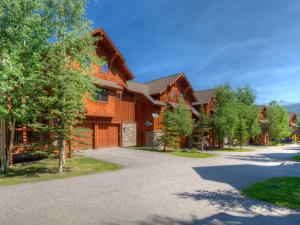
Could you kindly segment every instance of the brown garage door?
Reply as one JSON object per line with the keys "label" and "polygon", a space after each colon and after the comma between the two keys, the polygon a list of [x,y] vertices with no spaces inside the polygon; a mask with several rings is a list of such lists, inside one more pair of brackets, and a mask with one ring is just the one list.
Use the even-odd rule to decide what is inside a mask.
{"label": "brown garage door", "polygon": [[98,148],[111,147],[115,147],[119,146],[119,127],[118,125],[108,124],[100,124],[98,125],[97,140],[97,146]]}
{"label": "brown garage door", "polygon": [[89,149],[93,149],[93,138],[94,124],[92,123],[84,123],[79,127],[80,129],[78,133],[78,135],[76,138],[75,149],[80,150]]}

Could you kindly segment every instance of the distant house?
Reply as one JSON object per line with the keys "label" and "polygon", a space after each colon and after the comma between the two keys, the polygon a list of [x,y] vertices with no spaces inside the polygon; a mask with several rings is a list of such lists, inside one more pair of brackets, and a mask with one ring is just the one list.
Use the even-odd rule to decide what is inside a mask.
{"label": "distant house", "polygon": [[290,115],[290,117],[289,121],[289,125],[291,129],[292,133],[292,137],[294,140],[298,140],[299,138],[299,132],[297,123],[298,119],[298,117],[296,113],[292,112],[288,114]]}
{"label": "distant house", "polygon": [[266,145],[268,144],[270,140],[269,141],[269,136],[267,128],[268,121],[267,118],[267,106],[263,105],[259,106],[258,105],[259,111],[259,119],[261,130],[261,134],[254,138],[250,141],[251,144],[260,145]]}
{"label": "distant house", "polygon": [[[214,111],[215,97],[215,89],[209,89],[205,90],[195,91],[195,94],[197,101],[193,102],[193,106],[198,110],[202,107],[207,115],[211,116],[212,115]],[[214,129],[212,129],[208,132],[207,137],[207,143],[206,147],[214,147],[216,146],[216,142],[215,133]],[[194,142],[198,142],[196,133],[194,136]]]}
{"label": "distant house", "polygon": [[[192,87],[189,82],[184,73],[179,73],[143,83],[128,81],[127,84],[128,89],[132,92],[138,94],[136,98],[136,110],[137,132],[137,144],[140,146],[154,146],[161,145],[160,140],[163,134],[162,129],[163,112],[166,107],[175,108],[181,99],[185,100],[186,105],[191,112],[191,116],[196,117],[198,116],[198,112],[191,103],[197,100]],[[187,146],[189,141],[187,140],[182,140],[181,146]]]}

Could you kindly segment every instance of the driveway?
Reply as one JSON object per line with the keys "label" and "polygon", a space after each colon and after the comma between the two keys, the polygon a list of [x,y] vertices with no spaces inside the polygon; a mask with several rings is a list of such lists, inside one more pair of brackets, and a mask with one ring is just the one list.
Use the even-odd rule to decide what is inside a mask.
{"label": "driveway", "polygon": [[60,180],[55,180],[37,183],[0,187],[0,225],[10,224],[19,225],[25,224],[48,225],[125,225],[129,224],[144,225],[178,224],[182,225],[213,224],[217,225],[222,224],[250,224],[278,224],[287,225],[300,224],[300,212],[274,206],[270,204],[242,197],[237,190],[257,181],[274,176],[300,176],[300,163],[290,162],[290,158],[297,153],[298,147],[291,145],[287,147],[278,147],[258,148],[253,152],[231,153],[223,153],[215,158],[201,159],[185,158],[159,153],[118,148],[109,150],[87,151],[82,154],[89,156],[121,164],[126,167],[122,170]]}

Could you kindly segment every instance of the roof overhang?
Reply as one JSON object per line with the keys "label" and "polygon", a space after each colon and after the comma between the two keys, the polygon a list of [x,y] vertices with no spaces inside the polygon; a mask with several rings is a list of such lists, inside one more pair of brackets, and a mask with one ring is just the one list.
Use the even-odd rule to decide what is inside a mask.
{"label": "roof overhang", "polygon": [[123,88],[118,84],[112,81],[110,81],[98,78],[95,78],[94,80],[94,84],[99,85],[101,87],[113,89],[117,89],[122,90]]}
{"label": "roof overhang", "polygon": [[102,38],[102,40],[96,42],[96,44],[101,43],[108,49],[112,51],[113,52],[115,56],[117,61],[121,63],[119,63],[120,68],[124,73],[126,76],[128,80],[130,80],[134,79],[134,75],[133,74],[128,67],[124,58],[118,49],[112,41],[102,27],[98,29],[94,30],[92,33],[93,36],[98,36]]}

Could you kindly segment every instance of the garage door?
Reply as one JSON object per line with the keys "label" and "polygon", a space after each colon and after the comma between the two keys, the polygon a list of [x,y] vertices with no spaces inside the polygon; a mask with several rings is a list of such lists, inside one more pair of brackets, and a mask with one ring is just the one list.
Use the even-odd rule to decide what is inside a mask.
{"label": "garage door", "polygon": [[113,147],[118,147],[119,145],[119,127],[118,125],[108,124],[100,124],[98,125],[97,140],[97,146],[98,148]]}
{"label": "garage door", "polygon": [[75,149],[80,150],[89,149],[93,149],[93,138],[94,124],[92,123],[84,123],[76,130],[78,130],[78,134],[76,138]]}

